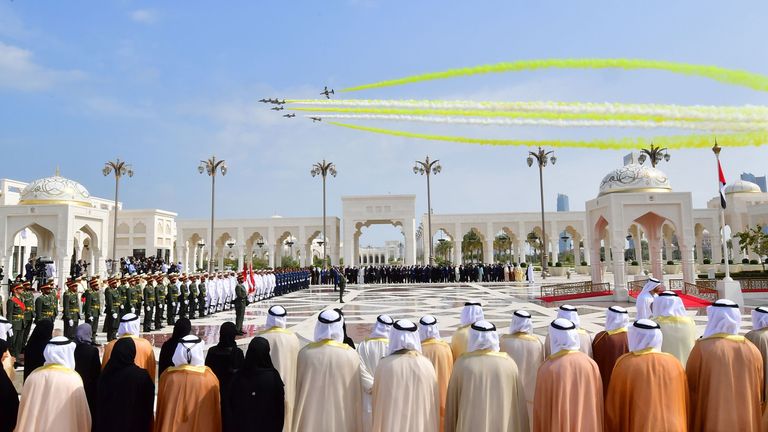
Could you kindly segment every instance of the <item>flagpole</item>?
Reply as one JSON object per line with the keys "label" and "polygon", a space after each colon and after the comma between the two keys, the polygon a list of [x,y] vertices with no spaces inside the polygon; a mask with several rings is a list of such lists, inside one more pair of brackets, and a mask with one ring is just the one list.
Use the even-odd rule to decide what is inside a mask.
{"label": "flagpole", "polygon": [[[725,220],[724,209],[722,203],[722,199],[721,197],[720,213],[719,211],[721,234],[721,245],[723,253],[723,260],[725,267],[725,276],[723,280],[728,281],[732,281],[730,273],[730,268],[725,227]],[[720,179],[720,174],[722,170],[720,163],[719,156],[721,149],[718,145],[715,139],[715,144],[712,149],[716,157],[718,172],[718,195],[720,197],[723,192],[721,188]]]}

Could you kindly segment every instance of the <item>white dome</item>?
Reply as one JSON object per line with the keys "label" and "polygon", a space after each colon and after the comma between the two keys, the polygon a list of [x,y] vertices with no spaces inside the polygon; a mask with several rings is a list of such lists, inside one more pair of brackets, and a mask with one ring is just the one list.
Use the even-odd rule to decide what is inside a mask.
{"label": "white dome", "polygon": [[725,191],[726,194],[743,193],[760,193],[762,192],[758,184],[743,180],[738,180],[726,186]]}
{"label": "white dome", "polygon": [[86,188],[79,183],[70,179],[65,178],[58,175],[57,175],[36,180],[27,185],[21,192],[19,204],[33,205],[42,204],[71,204],[92,207],[92,203],[89,193]]}
{"label": "white dome", "polygon": [[609,173],[604,177],[600,185],[599,192],[599,196],[612,193],[653,192],[668,192],[672,190],[667,175],[654,167],[636,164],[628,164]]}

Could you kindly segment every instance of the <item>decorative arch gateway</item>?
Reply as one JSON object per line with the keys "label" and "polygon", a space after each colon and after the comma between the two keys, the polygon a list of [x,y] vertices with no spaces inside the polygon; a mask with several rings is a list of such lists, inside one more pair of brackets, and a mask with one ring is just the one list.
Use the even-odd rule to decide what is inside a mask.
{"label": "decorative arch gateway", "polygon": [[[663,247],[665,235],[669,240],[674,235],[677,239],[682,263],[683,277],[686,282],[693,283],[695,279],[694,264],[695,228],[691,194],[687,192],[632,192],[606,194],[586,202],[589,244],[589,252],[593,265],[591,269],[593,282],[603,282],[605,271],[608,266],[612,269],[614,281],[614,292],[617,301],[626,301],[628,297],[625,262],[624,258],[628,233],[638,239],[645,238],[648,243],[651,273],[657,278],[663,278]],[[605,249],[605,259],[601,261],[601,247]]]}
{"label": "decorative arch gateway", "polygon": [[415,195],[368,195],[366,196],[348,196],[342,197],[344,236],[345,241],[344,254],[344,263],[351,266],[359,264],[359,240],[362,228],[377,224],[391,224],[402,229],[405,238],[404,243],[405,254],[404,265],[414,265],[416,261],[415,247],[416,243]]}
{"label": "decorative arch gateway", "polygon": [[37,256],[47,256],[53,259],[56,269],[56,284],[61,289],[69,275],[74,249],[82,253],[82,246],[88,244],[88,255],[83,258],[92,263],[88,273],[95,274],[102,274],[106,271],[105,254],[108,250],[109,222],[109,211],[94,207],[89,207],[74,203],[39,204],[23,204],[0,206],[0,261],[9,270],[14,268],[14,239],[26,227],[37,239]]}
{"label": "decorative arch gateway", "polygon": [[314,241],[326,239],[329,258],[334,265],[339,261],[339,242],[340,218],[328,216],[327,221],[328,234],[323,238],[322,217],[283,217],[240,219],[216,219],[214,230],[214,244],[210,245],[210,219],[182,220],[177,221],[177,230],[176,255],[182,262],[183,268],[188,270],[203,269],[203,262],[212,257],[219,268],[223,268],[224,258],[233,256],[237,258],[239,270],[255,257],[266,259],[270,267],[279,266],[281,255],[285,240],[289,238],[295,242],[293,246],[300,265],[307,266],[312,264],[312,246]]}

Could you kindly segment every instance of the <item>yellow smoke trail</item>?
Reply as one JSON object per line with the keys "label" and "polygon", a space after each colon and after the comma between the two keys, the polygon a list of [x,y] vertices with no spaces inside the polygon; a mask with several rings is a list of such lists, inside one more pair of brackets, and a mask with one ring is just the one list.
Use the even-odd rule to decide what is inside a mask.
{"label": "yellow smoke trail", "polygon": [[[379,128],[335,122],[328,122],[327,124],[356,130],[393,136],[426,140],[496,146],[528,146],[569,147],[613,150],[624,149],[634,149],[647,146],[649,138],[643,137],[612,139],[580,140],[560,140],[550,139],[544,140],[492,139],[424,134]],[[712,135],[686,135],[684,136],[664,136],[652,138],[654,144],[673,149],[688,148],[711,148],[716,138]],[[732,147],[765,145],[768,141],[768,133],[761,132],[721,135],[716,137],[719,145]]]}
{"label": "yellow smoke trail", "polygon": [[569,69],[600,69],[615,68],[629,70],[649,69],[666,71],[678,74],[703,77],[728,84],[741,86],[760,91],[768,91],[768,76],[741,70],[723,68],[718,66],[702,65],[665,61],[638,59],[601,59],[586,58],[582,59],[551,59],[527,60],[453,69],[437,72],[414,75],[396,79],[376,82],[342,89],[341,92],[351,92],[377,88],[389,87],[415,83],[419,82],[482,74],[514,72],[552,68]]}

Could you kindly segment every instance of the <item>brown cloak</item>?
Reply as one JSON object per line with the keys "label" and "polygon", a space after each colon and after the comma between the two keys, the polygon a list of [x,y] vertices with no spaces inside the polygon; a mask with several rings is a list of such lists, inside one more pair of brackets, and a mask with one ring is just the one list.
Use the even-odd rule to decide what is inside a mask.
{"label": "brown cloak", "polygon": [[523,332],[502,336],[500,345],[501,351],[505,352],[514,360],[517,365],[525,395],[528,411],[529,424],[532,426],[533,416],[533,403],[534,399],[537,373],[539,368],[544,360],[544,348],[542,342],[537,336]]}
{"label": "brown cloak", "polygon": [[583,352],[563,350],[549,357],[539,368],[534,401],[534,431],[542,432],[569,431],[579,431],[590,432],[603,430],[604,414],[602,385],[598,365]]}
{"label": "brown cloak", "polygon": [[211,369],[205,366],[198,366],[185,365],[166,369],[160,379],[157,402],[157,412],[154,428],[155,432],[171,432],[193,431],[221,432],[222,426],[219,381]]}
{"label": "brown cloak", "polygon": [[760,430],[762,410],[761,403],[764,379],[763,360],[757,348],[742,336],[723,334],[717,334],[707,338],[699,339],[689,355],[686,370],[690,395],[691,409],[689,419],[689,430],[693,432],[702,431],[725,431],[756,432]]}
{"label": "brown cloak", "polygon": [[618,358],[629,352],[628,344],[627,331],[626,327],[612,331],[601,331],[595,337],[592,343],[593,359],[597,364],[599,368],[603,385],[604,395],[607,394],[612,372],[615,364]]}
{"label": "brown cloak", "polygon": [[614,367],[609,389],[607,393],[605,413],[606,419],[606,432],[638,431],[686,431],[688,422],[688,389],[685,371],[677,359],[669,354],[648,349],[626,354],[619,358]]}
{"label": "brown cloak", "polygon": [[[133,338],[136,348],[135,364],[139,367],[147,370],[153,383],[155,382],[157,370],[156,361],[153,347],[149,341],[143,338],[131,335],[125,335],[120,338],[128,337]],[[102,360],[102,370],[106,365],[111,355],[112,350],[118,338],[108,343],[105,348]]]}
{"label": "brown cloak", "polygon": [[444,418],[446,398],[448,385],[453,369],[454,362],[451,349],[449,344],[439,339],[432,338],[422,341],[422,353],[432,364],[436,372],[439,396],[440,416],[440,431],[444,430]]}

